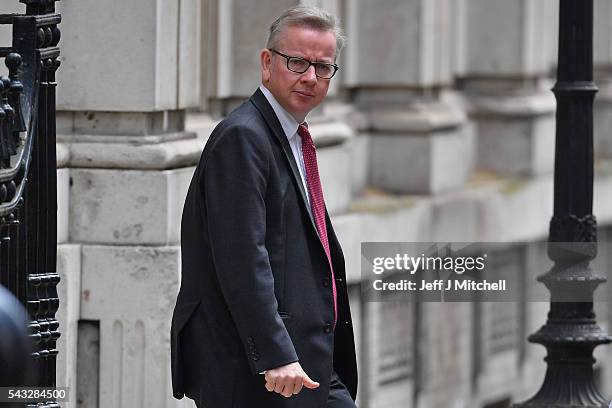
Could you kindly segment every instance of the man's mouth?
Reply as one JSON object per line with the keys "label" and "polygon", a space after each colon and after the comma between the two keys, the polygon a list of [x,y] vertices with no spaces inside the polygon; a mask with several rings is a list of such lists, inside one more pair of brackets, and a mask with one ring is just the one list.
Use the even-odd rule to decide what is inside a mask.
{"label": "man's mouth", "polygon": [[294,91],[297,93],[302,96],[309,97],[314,97],[314,94],[308,92],[302,91]]}

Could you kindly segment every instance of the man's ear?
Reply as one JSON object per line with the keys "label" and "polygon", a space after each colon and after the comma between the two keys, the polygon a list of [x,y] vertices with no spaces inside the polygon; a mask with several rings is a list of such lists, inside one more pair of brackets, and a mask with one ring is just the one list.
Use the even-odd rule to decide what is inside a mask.
{"label": "man's ear", "polygon": [[260,59],[262,78],[262,83],[267,83],[270,78],[270,72],[272,64],[272,59],[271,52],[267,48],[263,48],[260,53]]}

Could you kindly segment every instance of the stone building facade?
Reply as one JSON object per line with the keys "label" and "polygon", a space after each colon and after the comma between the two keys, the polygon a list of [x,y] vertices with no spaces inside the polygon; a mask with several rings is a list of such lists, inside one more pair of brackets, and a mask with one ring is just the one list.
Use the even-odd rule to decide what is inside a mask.
{"label": "stone building facade", "polygon": [[[528,344],[524,338],[545,322],[547,303],[376,303],[363,301],[360,289],[361,241],[493,241],[524,242],[506,255],[528,266],[526,291],[545,291],[533,282],[547,265],[544,244],[552,211],[555,100],[550,90],[554,80],[558,4],[556,0],[304,0],[340,14],[349,39],[327,101],[309,117],[318,152],[326,201],[345,252],[359,354],[361,408],[502,407],[533,395],[544,377],[543,347]],[[258,56],[272,19],[298,0],[101,0],[78,0],[57,3],[62,16],[61,65],[58,75],[58,139],[59,259],[62,331],[57,384],[71,387],[71,407],[186,407],[194,405],[171,397],[169,358],[170,318],[180,280],[179,228],[182,204],[194,168],[213,126],[260,84]],[[596,165],[594,213],[599,219],[601,242],[612,237],[612,52],[612,6],[608,0],[596,0],[595,51],[598,86],[595,117]],[[612,394],[612,352],[601,348],[597,372],[604,391]],[[601,267],[612,269],[612,256],[602,251]],[[600,322],[608,326],[607,304],[600,304]]]}

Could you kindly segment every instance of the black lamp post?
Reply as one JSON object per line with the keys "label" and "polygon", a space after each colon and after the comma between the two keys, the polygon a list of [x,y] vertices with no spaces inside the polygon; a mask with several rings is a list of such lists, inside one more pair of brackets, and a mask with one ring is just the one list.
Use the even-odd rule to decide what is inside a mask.
{"label": "black lamp post", "polygon": [[547,370],[543,385],[532,399],[514,406],[534,408],[608,407],[609,403],[596,388],[593,376],[593,351],[596,346],[608,343],[612,340],[597,324],[593,308],[593,294],[598,285],[606,281],[605,275],[592,270],[588,264],[597,254],[596,218],[592,213],[593,189],[593,101],[597,88],[593,80],[593,0],[560,0],[559,33],[559,51],[557,81],[553,89],[557,101],[554,188],[554,213],[550,223],[548,256],[554,261],[553,269],[538,278],[551,292],[550,310],[546,324],[530,337],[528,341],[544,345],[547,350]]}

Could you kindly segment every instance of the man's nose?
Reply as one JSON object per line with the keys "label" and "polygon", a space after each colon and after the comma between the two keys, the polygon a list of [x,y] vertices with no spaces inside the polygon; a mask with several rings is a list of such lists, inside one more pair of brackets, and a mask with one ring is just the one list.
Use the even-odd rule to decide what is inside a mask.
{"label": "man's nose", "polygon": [[315,82],[318,80],[317,79],[315,71],[315,67],[316,66],[312,65],[302,74],[302,81],[307,82]]}

